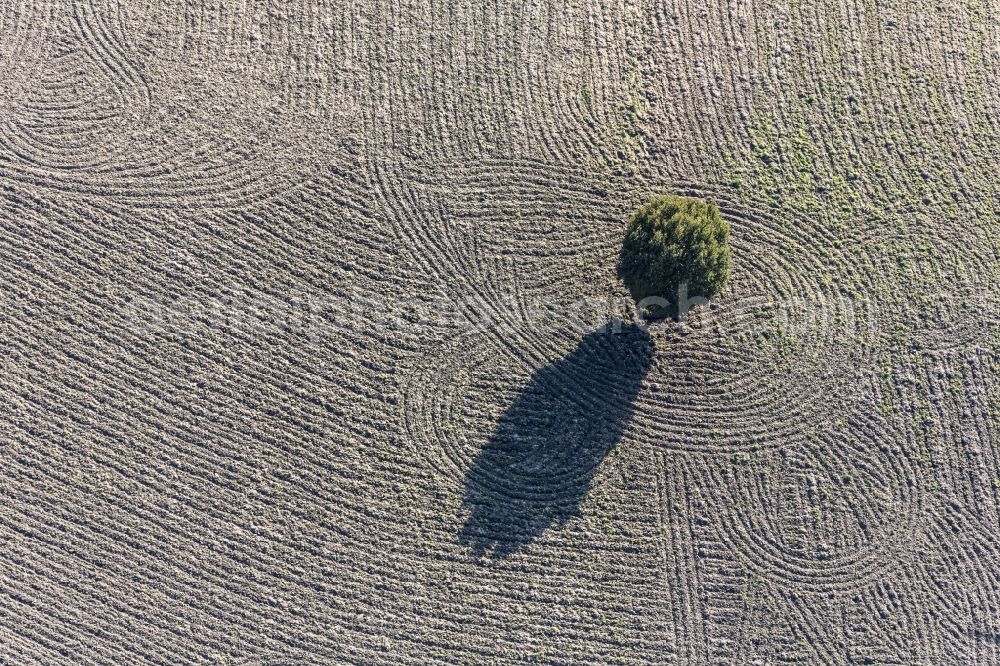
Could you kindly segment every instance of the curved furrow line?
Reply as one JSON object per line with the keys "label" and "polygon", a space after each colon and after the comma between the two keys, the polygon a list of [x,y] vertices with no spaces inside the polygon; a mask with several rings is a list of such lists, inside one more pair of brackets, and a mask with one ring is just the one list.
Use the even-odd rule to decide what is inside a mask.
{"label": "curved furrow line", "polygon": [[[444,434],[440,426],[431,427],[427,432],[419,425],[421,420],[453,419],[450,423],[458,423],[457,417],[449,416],[447,408],[440,405],[450,405],[453,399],[449,392],[453,390],[452,383],[456,381],[469,381],[459,379],[460,375],[435,375],[431,377],[420,376],[413,382],[413,386],[426,387],[434,387],[440,394],[433,397],[427,406],[422,407],[423,399],[417,400],[415,404],[404,408],[410,425],[410,435],[423,441],[433,441],[437,438],[441,443],[435,450],[444,449],[449,462],[445,467],[437,466],[438,472],[447,473],[453,476],[460,476],[463,468],[468,466],[477,447],[466,441],[451,441]],[[657,445],[663,445],[662,432],[657,433],[657,424],[663,422],[675,423],[678,418],[691,420],[692,412],[690,405],[684,405],[680,415],[673,418],[663,418],[658,415],[663,412],[662,406],[640,399],[633,410],[632,421],[639,426],[630,428],[629,433],[631,437],[653,442]],[[586,386],[576,382],[574,394],[565,398],[571,402],[576,402],[586,412],[594,400],[605,405],[609,404],[609,397],[603,393],[602,385]],[[786,431],[782,430],[776,435],[773,422],[763,422],[759,429],[759,441],[776,441],[781,445],[783,436],[792,438],[802,422],[810,419],[792,417]],[[739,428],[732,431],[733,436],[739,437],[739,443],[724,447],[717,443],[718,433],[712,433],[709,439],[714,450],[736,450],[757,446],[761,443],[746,436],[749,429],[745,423],[741,423]],[[436,357],[441,360],[433,362],[431,367],[448,366],[468,367],[481,365],[483,361],[464,360],[456,364],[455,354],[460,353],[465,358],[465,351],[452,349]],[[680,447],[690,449],[690,432],[699,432],[701,423],[695,423],[691,428],[682,428],[680,432],[670,433],[677,441],[684,442]],[[786,404],[799,404],[810,397],[817,403],[816,391],[803,388],[801,394]],[[671,381],[674,394],[678,388],[683,389],[685,382],[678,383],[675,379]],[[448,256],[447,250],[438,245],[437,256]],[[710,407],[704,411],[709,418],[716,416],[716,412]],[[734,414],[738,408],[740,414],[745,412],[745,405],[735,404]],[[582,479],[593,471],[588,468],[578,474]],[[779,399],[764,403],[776,407],[782,403]],[[731,396],[731,392],[727,394],[721,390],[717,392],[718,397]],[[754,384],[753,380],[748,380],[749,391],[753,390]],[[541,357],[551,357],[551,352],[542,352]],[[720,358],[724,356],[724,352],[708,358]],[[461,254],[457,251],[451,251],[450,256]],[[698,384],[692,381],[688,384],[693,388]],[[490,400],[486,399],[478,402],[489,404]],[[427,411],[432,404],[438,406]],[[777,410],[764,408],[764,412]],[[533,344],[534,349],[540,349],[537,344]],[[613,409],[620,410],[624,407],[617,406]],[[522,241],[518,247],[526,247]],[[581,394],[588,396],[581,400]],[[477,483],[485,483],[480,479]],[[526,349],[522,346],[521,353]],[[457,268],[461,270],[461,264]]]}
{"label": "curved furrow line", "polygon": [[[436,0],[302,3],[0,1],[0,376],[6,413],[0,418],[2,578],[0,661],[30,662],[393,663],[998,663],[1000,577],[996,332],[1000,323],[995,171],[1000,61],[995,2],[907,3],[900,0],[802,3],[525,0],[481,6]],[[732,226],[733,271],[726,290],[686,318],[639,330],[615,270],[624,224],[638,204],[660,191],[716,200]],[[601,328],[617,315],[625,319],[619,336]]]}
{"label": "curved furrow line", "polygon": [[[947,618],[952,639],[963,642],[973,629],[986,636],[1000,635],[1000,624],[996,620],[999,611],[997,599],[1000,599],[1000,579],[990,561],[1000,554],[1000,545],[994,532],[976,526],[964,513],[946,505],[932,513],[927,537],[928,551],[920,562],[919,572],[939,617]],[[975,625],[970,627],[970,619],[976,619]]]}
{"label": "curved furrow line", "polygon": [[[206,137],[192,137],[194,144],[173,133],[170,141],[149,144],[144,152],[134,152],[137,143],[158,120],[151,120],[152,86],[144,70],[97,8],[75,4],[71,16],[52,18],[68,25],[56,41],[50,41],[51,54],[40,52],[30,56],[41,73],[41,86],[26,87],[13,97],[12,107],[0,129],[0,146],[6,154],[0,162],[0,176],[76,196],[97,196],[147,207],[167,206],[221,208],[234,206],[251,198],[264,202],[295,186],[310,169],[287,159],[231,150]],[[192,159],[192,153],[212,157],[199,162]]]}
{"label": "curved furrow line", "polygon": [[[101,14],[89,3],[78,3],[73,6],[75,25],[89,54],[94,54],[101,67],[107,70],[109,79],[119,91],[122,99],[139,98],[131,103],[139,107],[141,121],[148,119],[151,111],[152,99],[151,84],[139,65],[128,54],[129,48],[120,41],[124,35],[114,35]],[[123,19],[120,11],[115,11],[120,26]]]}
{"label": "curved furrow line", "polygon": [[[863,434],[871,438],[863,443],[852,443],[849,438],[806,443],[794,449],[782,450],[776,465],[777,479],[763,483],[766,477],[728,479],[710,468],[704,472],[716,501],[727,507],[719,516],[720,533],[729,548],[752,572],[803,591],[851,591],[867,586],[894,565],[895,558],[904,557],[922,529],[922,501],[915,472],[906,457],[883,451],[885,468],[873,467],[865,461],[886,440],[885,429]],[[877,489],[890,494],[882,498],[879,510],[865,504],[850,505],[851,496]],[[800,508],[818,502],[820,514],[802,515]],[[772,517],[770,522],[759,523],[759,509]],[[816,461],[833,454],[826,466],[817,468]],[[853,436],[865,427],[847,423]],[[883,478],[884,470],[892,470],[892,479]],[[902,507],[899,512],[885,511],[892,506]],[[780,482],[778,490],[771,486],[776,481]],[[844,542],[853,531],[855,538]]]}

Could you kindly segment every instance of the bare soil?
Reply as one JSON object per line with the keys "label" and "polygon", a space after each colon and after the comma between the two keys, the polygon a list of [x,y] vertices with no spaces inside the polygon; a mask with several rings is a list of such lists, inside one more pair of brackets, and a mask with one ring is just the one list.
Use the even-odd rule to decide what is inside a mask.
{"label": "bare soil", "polygon": [[[0,664],[96,664],[1000,664],[1000,13],[996,0],[852,2],[471,2],[0,0]],[[639,326],[613,271],[628,215],[659,192],[712,198],[732,225],[733,265],[729,287],[685,321]]]}

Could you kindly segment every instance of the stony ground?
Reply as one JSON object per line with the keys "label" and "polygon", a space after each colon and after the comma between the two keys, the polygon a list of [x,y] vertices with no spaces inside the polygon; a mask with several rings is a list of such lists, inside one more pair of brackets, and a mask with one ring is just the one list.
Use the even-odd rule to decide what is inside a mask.
{"label": "stony ground", "polygon": [[[490,3],[400,0],[0,0],[0,664],[923,664],[1000,664],[1000,175],[1000,5],[995,0],[752,2],[530,0]],[[658,191],[715,199],[733,225],[734,271],[726,293],[683,323],[635,327],[613,270],[630,211]]]}

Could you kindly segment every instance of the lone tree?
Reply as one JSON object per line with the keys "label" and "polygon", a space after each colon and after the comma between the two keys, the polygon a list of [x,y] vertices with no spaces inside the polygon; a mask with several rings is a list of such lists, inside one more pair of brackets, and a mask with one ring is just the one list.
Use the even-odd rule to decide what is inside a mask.
{"label": "lone tree", "polygon": [[[676,317],[684,313],[693,298],[710,299],[725,286],[730,270],[729,224],[722,217],[716,204],[693,198],[673,196],[657,196],[637,211],[629,223],[618,263],[618,273],[638,305],[654,316],[672,315]],[[656,304],[643,303],[649,297],[656,297]]]}

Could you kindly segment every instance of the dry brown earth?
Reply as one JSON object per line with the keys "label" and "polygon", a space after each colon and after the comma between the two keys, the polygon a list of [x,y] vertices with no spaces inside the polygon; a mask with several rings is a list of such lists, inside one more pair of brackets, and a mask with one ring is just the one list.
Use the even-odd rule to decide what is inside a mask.
{"label": "dry brown earth", "polygon": [[[823,664],[1000,665],[1000,4],[995,0],[704,1],[546,0],[483,3],[430,0],[0,0],[0,664]],[[622,290],[612,273],[627,215],[649,195],[663,191],[714,198],[731,222],[735,264],[729,289],[687,324],[600,331]]]}

